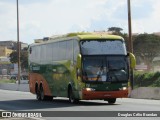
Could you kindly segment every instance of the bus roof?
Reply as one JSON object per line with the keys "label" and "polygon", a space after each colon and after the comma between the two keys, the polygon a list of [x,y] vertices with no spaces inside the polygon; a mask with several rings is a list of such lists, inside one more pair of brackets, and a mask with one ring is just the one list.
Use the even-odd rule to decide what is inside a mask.
{"label": "bus roof", "polygon": [[122,39],[122,37],[117,35],[113,35],[106,33],[102,32],[104,33],[100,33],[92,32],[93,33],[87,32],[79,32],[75,33],[69,33],[65,35],[57,36],[54,37],[54,36],[50,38],[54,40],[55,39],[60,38],[64,38],[77,37],[81,40],[82,39]]}
{"label": "bus roof", "polygon": [[122,37],[121,36],[113,35],[99,34],[94,34],[90,35],[78,35],[77,38],[78,36],[80,40],[85,40],[88,39],[86,40],[93,39],[122,39]]}
{"label": "bus roof", "polygon": [[90,40],[95,39],[99,40],[102,39],[100,40],[105,39],[119,40],[123,40],[124,39],[120,36],[116,35],[112,35],[105,33],[98,33],[98,34],[93,32],[93,33],[86,32],[86,33],[84,32],[80,32],[82,33],[70,33],[65,35],[55,36],[51,36],[48,41],[45,41],[41,40],[40,42],[36,42],[33,44],[31,45],[36,45],[49,43],[54,41],[55,42],[59,41],[63,41],[75,38],[78,40]]}

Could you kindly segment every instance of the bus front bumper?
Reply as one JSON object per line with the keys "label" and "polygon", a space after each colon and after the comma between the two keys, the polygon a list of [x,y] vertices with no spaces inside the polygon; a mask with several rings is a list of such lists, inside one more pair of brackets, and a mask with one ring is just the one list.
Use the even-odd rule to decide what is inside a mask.
{"label": "bus front bumper", "polygon": [[82,99],[87,100],[101,99],[114,98],[127,98],[128,96],[128,90],[124,90],[114,91],[91,91],[83,90],[82,93]]}

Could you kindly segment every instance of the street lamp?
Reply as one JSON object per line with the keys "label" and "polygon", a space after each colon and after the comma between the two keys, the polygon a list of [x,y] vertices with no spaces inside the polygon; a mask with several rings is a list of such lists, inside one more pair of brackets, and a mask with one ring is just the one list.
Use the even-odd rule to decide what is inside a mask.
{"label": "street lamp", "polygon": [[18,0],[17,1],[17,49],[18,63],[18,74],[17,78],[18,80],[18,84],[20,84],[20,48],[19,35],[19,6],[18,2],[19,4]]}

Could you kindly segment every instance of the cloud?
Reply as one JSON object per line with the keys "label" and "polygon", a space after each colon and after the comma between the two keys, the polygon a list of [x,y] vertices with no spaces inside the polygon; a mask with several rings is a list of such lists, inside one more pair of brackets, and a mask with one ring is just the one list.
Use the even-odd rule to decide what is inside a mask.
{"label": "cloud", "polygon": [[150,16],[153,11],[153,0],[152,1],[150,0],[143,0],[139,1],[137,0],[133,0],[132,7],[132,18],[137,19],[142,19],[150,17]]}
{"label": "cloud", "polygon": [[[158,27],[160,23],[160,16],[159,12],[160,10],[159,5],[160,7],[160,1],[158,0],[148,0],[144,2],[141,1],[140,5],[138,6],[147,6],[145,7],[147,8],[141,7],[143,8],[139,10],[139,16],[138,20],[136,17],[135,19],[133,15],[132,20],[133,18],[132,24],[133,28],[132,26],[133,32],[139,33],[143,33],[145,32],[147,33],[160,32],[160,28]],[[141,14],[145,14],[146,15],[141,15],[140,16],[140,12]],[[133,1],[137,1],[136,6],[138,2],[137,0],[136,0]],[[150,5],[150,7],[147,7],[148,6]],[[133,13],[135,14],[134,10]],[[133,8],[136,9],[136,7]],[[138,11],[137,12],[138,14]]]}
{"label": "cloud", "polygon": [[5,40],[2,38],[6,38],[10,40],[10,39],[14,39],[16,36],[16,18],[15,20],[16,16],[16,7],[14,6],[10,3],[6,4],[5,2],[0,2],[0,35],[1,33],[0,38],[0,40]]}
{"label": "cloud", "polygon": [[[126,33],[128,29],[127,4],[127,0],[31,0],[33,1],[25,0],[19,0],[20,28],[20,40],[28,43],[32,43],[34,39],[41,38],[55,34],[61,34],[71,32],[102,30],[107,30],[107,28],[115,26],[123,28]],[[141,33],[146,32],[155,32],[160,30],[157,26],[160,24],[160,17],[159,13],[160,9],[160,0],[131,0],[132,10],[132,31]],[[0,15],[1,13],[0,20],[1,20],[0,25],[0,40],[16,40],[16,4],[11,0],[0,0]]]}
{"label": "cloud", "polygon": [[[101,7],[104,3],[108,1],[109,0],[104,0],[100,2],[96,0],[83,0],[79,1],[71,0],[64,0],[58,1],[60,0],[55,0],[48,3],[42,4],[40,3],[28,5],[22,5],[20,8],[21,30],[25,32],[21,32],[23,37],[23,33],[28,34],[33,30],[32,34],[35,38],[34,39],[37,37],[41,38],[45,36],[49,36],[53,34],[58,33],[60,34],[65,33],[77,31],[86,31],[90,26],[92,20],[95,19],[100,19],[101,14],[105,13],[101,11],[105,8]],[[26,26],[31,26],[32,24],[32,27],[28,27]],[[40,32],[39,33],[39,34],[36,33]]]}

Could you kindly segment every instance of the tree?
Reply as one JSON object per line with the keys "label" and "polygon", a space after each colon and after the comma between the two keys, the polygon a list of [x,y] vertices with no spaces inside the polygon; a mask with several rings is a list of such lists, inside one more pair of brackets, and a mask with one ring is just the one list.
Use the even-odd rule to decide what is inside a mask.
{"label": "tree", "polygon": [[128,50],[128,34],[126,33],[122,33],[123,29],[119,27],[110,27],[109,29],[108,27],[108,32],[112,32],[112,34],[122,36],[124,39]]}
{"label": "tree", "polygon": [[16,51],[15,51],[11,53],[9,57],[10,57],[10,62],[13,63],[17,63],[18,62],[17,53]]}
{"label": "tree", "polygon": [[[28,67],[28,52],[26,51],[21,51],[20,59],[21,65],[22,70],[23,68],[27,69]],[[17,54],[18,56],[17,51],[15,51],[11,53],[10,56],[10,62],[13,63],[18,63],[18,59]]]}
{"label": "tree", "polygon": [[151,69],[151,65],[154,58],[155,57],[160,55],[160,37],[153,34],[141,34],[137,36],[136,36],[133,41],[133,45],[134,53],[136,56],[136,57],[140,57],[148,67],[148,71],[149,70]]}
{"label": "tree", "polygon": [[107,29],[109,30],[108,31],[113,33],[114,34],[118,35],[122,35],[121,31],[123,31],[123,29],[119,27],[111,27]]}

